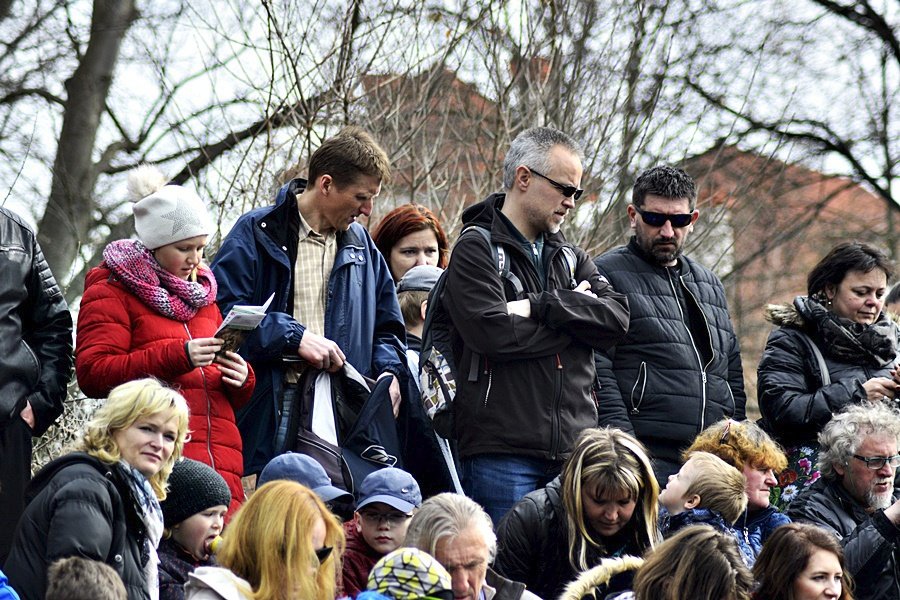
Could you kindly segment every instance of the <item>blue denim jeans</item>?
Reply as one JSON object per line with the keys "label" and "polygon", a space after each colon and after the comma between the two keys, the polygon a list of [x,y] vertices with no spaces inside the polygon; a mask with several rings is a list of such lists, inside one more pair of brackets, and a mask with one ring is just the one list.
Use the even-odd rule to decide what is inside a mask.
{"label": "blue denim jeans", "polygon": [[516,502],[528,493],[543,487],[559,474],[562,463],[543,459],[504,454],[484,454],[461,460],[461,473],[463,487],[467,495],[480,504],[490,516],[496,527],[500,520]]}

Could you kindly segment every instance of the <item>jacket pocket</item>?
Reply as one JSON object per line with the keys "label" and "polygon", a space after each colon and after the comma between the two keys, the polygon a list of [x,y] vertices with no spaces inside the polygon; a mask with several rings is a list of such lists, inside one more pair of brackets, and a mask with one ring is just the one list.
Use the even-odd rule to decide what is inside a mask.
{"label": "jacket pocket", "polygon": [[642,361],[638,370],[638,374],[634,384],[633,384],[630,397],[631,405],[631,413],[636,414],[640,412],[639,408],[641,404],[646,390],[648,375],[648,369],[646,361]]}

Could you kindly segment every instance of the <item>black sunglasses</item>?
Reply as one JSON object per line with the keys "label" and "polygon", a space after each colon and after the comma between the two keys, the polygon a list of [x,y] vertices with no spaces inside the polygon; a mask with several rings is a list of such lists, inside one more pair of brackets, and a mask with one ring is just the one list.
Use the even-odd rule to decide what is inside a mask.
{"label": "black sunglasses", "polygon": [[533,174],[543,178],[562,193],[565,198],[571,197],[575,200],[578,200],[585,190],[572,186],[564,185],[538,172],[532,168],[528,167],[529,171]]}
{"label": "black sunglasses", "polygon": [[321,548],[314,550],[316,557],[321,565],[331,554],[333,550],[333,547],[328,546],[324,546]]}
{"label": "black sunglasses", "polygon": [[646,211],[634,205],[634,209],[639,213],[646,224],[655,227],[662,227],[669,220],[674,228],[682,228],[691,224],[693,217],[693,213],[687,213],[669,214]]}

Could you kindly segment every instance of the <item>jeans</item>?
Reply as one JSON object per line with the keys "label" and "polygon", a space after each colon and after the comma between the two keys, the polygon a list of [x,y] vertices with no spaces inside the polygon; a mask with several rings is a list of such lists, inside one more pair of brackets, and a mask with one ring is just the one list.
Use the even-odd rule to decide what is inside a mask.
{"label": "jeans", "polygon": [[463,487],[468,496],[480,504],[491,518],[495,526],[516,502],[528,493],[541,488],[551,481],[560,473],[561,463],[544,459],[504,454],[484,454],[461,460],[461,473]]}

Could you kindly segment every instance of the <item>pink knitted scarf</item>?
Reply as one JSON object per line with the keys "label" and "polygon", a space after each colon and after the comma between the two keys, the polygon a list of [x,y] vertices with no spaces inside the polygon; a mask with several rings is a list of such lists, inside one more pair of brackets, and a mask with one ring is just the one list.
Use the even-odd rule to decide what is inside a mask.
{"label": "pink knitted scarf", "polygon": [[217,285],[213,273],[205,264],[197,268],[197,282],[183,280],[168,272],[158,263],[153,255],[139,240],[120,240],[108,244],[103,253],[104,261],[101,266],[105,266],[136,296],[148,306],[163,315],[178,321],[187,322],[196,315],[199,309],[216,301]]}

